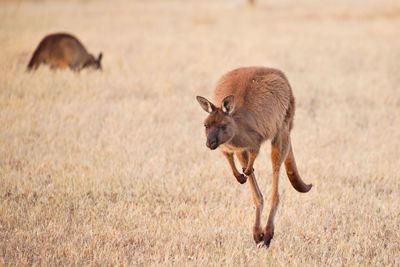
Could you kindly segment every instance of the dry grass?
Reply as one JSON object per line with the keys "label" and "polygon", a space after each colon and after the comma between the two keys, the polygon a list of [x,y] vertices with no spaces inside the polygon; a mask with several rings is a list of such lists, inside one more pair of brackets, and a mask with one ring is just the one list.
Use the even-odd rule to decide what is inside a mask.
{"label": "dry grass", "polygon": [[[245,7],[238,2],[177,2],[155,1],[141,2],[49,2],[2,2],[0,15],[0,265],[161,265],[298,265],[347,265],[400,266],[400,260],[400,78],[400,5],[394,1],[329,2],[322,4],[316,1],[266,1],[254,9]],[[251,233],[254,211],[247,185],[241,186],[230,173],[224,158],[219,153],[206,150],[202,126],[205,115],[195,100],[195,95],[209,96],[216,79],[227,70],[244,65],[260,65],[278,67],[286,72],[293,86],[298,105],[292,137],[300,171],[305,181],[315,184],[309,194],[299,194],[293,190],[282,172],[280,184],[281,204],[276,217],[276,235],[269,250],[255,248]],[[104,52],[104,71],[75,74],[69,71],[52,73],[44,67],[34,74],[25,74],[24,69],[34,48],[45,34],[57,31],[68,31],[78,35],[92,53]],[[270,187],[269,144],[255,164],[259,182],[268,200]]]}

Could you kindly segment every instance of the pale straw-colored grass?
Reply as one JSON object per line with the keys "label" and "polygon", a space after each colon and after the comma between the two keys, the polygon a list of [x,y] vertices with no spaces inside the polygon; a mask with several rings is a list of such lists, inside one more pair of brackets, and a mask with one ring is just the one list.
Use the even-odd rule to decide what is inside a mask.
{"label": "pale straw-colored grass", "polygon": [[[61,266],[70,265],[129,265],[258,266],[262,265],[301,266],[347,265],[400,266],[400,256],[400,5],[394,1],[338,1],[264,1],[253,9],[239,2],[161,1],[73,1],[1,2],[0,15],[0,265],[12,266],[37,265]],[[280,183],[281,202],[276,218],[275,236],[269,249],[257,249],[252,239],[251,228],[255,215],[248,187],[237,183],[220,153],[206,149],[202,121],[205,116],[195,99],[196,94],[211,97],[212,88],[219,76],[233,68],[248,65],[264,65],[282,69],[290,79],[297,101],[297,109],[292,139],[299,169],[305,181],[315,185],[308,194],[299,194],[292,188],[282,171]],[[67,31],[77,35],[92,53],[104,52],[104,71],[76,74],[69,71],[52,72],[45,68],[33,73],[25,73],[25,67],[35,47],[44,35],[55,31]],[[269,196],[271,171],[268,142],[255,164],[256,174],[267,202]],[[267,203],[263,219],[265,224],[268,207]]]}

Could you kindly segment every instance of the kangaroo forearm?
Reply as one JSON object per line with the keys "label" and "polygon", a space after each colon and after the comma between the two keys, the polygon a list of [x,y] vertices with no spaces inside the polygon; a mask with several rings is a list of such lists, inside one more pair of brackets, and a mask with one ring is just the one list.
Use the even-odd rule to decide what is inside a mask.
{"label": "kangaroo forearm", "polygon": [[245,171],[244,169],[244,174],[248,176],[252,174],[253,170],[253,166],[256,158],[258,154],[259,153],[255,151],[251,151],[247,154],[249,154],[249,157],[247,165]]}
{"label": "kangaroo forearm", "polygon": [[222,152],[227,159],[233,173],[233,174],[239,183],[242,184],[246,182],[246,177],[239,172],[236,167],[234,160],[233,153]]}

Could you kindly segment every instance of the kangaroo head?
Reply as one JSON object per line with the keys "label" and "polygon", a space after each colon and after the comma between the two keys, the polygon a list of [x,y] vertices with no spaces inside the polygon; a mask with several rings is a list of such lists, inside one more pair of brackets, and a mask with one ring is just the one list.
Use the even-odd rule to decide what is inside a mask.
{"label": "kangaroo head", "polygon": [[207,139],[206,146],[213,150],[217,148],[220,145],[230,141],[233,138],[237,131],[237,126],[234,119],[232,118],[232,114],[235,109],[234,101],[234,97],[235,96],[231,95],[226,97],[222,100],[221,107],[217,107],[209,101],[203,97],[197,95],[197,100],[201,106],[205,111],[209,113],[208,117],[204,120],[205,132]]}
{"label": "kangaroo head", "polygon": [[101,62],[103,56],[102,53],[100,53],[97,59],[92,55],[90,54],[89,58],[88,58],[83,67],[83,68],[87,68],[100,69],[100,70],[102,69]]}

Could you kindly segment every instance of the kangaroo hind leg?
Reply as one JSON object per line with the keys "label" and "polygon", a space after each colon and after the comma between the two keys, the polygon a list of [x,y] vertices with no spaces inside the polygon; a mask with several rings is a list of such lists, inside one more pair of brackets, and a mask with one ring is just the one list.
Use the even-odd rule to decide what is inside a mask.
{"label": "kangaroo hind leg", "polygon": [[279,176],[280,168],[286,156],[288,150],[289,142],[289,130],[290,129],[286,128],[281,130],[274,138],[271,143],[271,151],[272,173],[272,184],[271,191],[270,210],[266,227],[264,233],[264,246],[268,247],[274,235],[274,220],[275,216],[279,203]]}
{"label": "kangaroo hind leg", "polygon": [[[253,172],[248,176],[247,176],[249,184],[249,186],[252,196],[254,204],[256,208],[256,212],[255,221],[253,228],[253,235],[254,241],[258,244],[262,243],[264,237],[262,229],[260,225],[261,225],[261,216],[263,208],[264,203],[262,194],[257,183],[256,178],[254,172]],[[237,152],[236,155],[240,162],[243,168],[247,168],[249,158],[248,154],[245,150],[244,152]]]}

